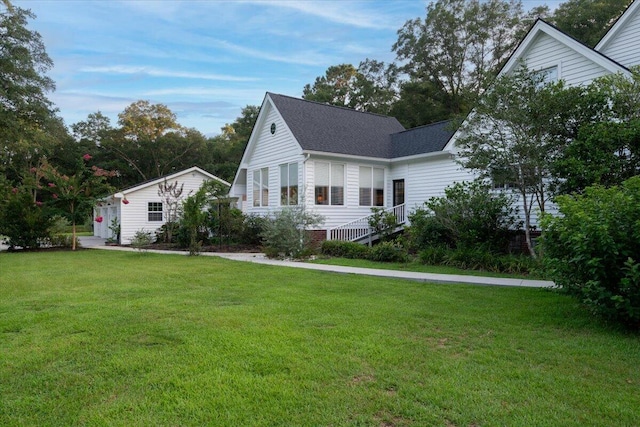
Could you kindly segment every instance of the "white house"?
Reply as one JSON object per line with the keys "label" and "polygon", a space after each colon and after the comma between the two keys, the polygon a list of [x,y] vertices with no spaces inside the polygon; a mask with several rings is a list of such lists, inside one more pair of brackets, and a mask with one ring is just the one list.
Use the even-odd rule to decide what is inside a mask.
{"label": "white house", "polygon": [[[367,227],[367,217],[373,207],[382,207],[394,211],[400,221],[405,221],[407,213],[431,197],[443,195],[445,188],[453,183],[473,179],[473,175],[455,161],[457,136],[448,121],[406,130],[395,118],[366,113],[271,93],[267,93],[230,191],[231,197],[237,197],[242,212],[264,215],[291,204],[302,204],[325,217],[320,232],[328,238],[356,240]],[[585,85],[599,77],[613,73],[631,74],[628,67],[640,64],[640,0],[635,0],[616,22],[595,49],[591,49],[542,20],[538,20],[520,43],[500,73],[509,73],[523,60],[531,70],[544,72],[550,79],[562,79],[569,85]]]}
{"label": "white house", "polygon": [[178,182],[178,188],[183,185],[183,190],[180,201],[195,193],[205,181],[216,180],[230,187],[229,183],[197,167],[193,167],[170,175],[145,182],[118,192],[103,199],[95,209],[94,218],[94,236],[115,239],[116,237],[110,227],[114,220],[120,225],[120,244],[129,244],[135,233],[140,230],[155,232],[167,221],[167,207],[158,193],[159,185],[166,181],[168,185]]}

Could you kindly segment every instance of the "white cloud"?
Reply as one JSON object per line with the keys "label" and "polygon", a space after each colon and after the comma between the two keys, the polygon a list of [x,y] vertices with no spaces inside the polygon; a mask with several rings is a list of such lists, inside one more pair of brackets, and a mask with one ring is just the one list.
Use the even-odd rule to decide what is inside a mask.
{"label": "white cloud", "polygon": [[234,82],[247,82],[261,80],[257,78],[215,74],[188,72],[172,71],[159,69],[150,67],[134,66],[119,65],[117,66],[87,67],[82,68],[78,71],[89,73],[124,74],[142,74],[154,77],[163,77],[180,78],[225,81]]}
{"label": "white cloud", "polygon": [[290,9],[327,20],[331,22],[362,28],[373,29],[389,29],[393,30],[397,29],[396,23],[389,22],[387,15],[372,11],[368,11],[357,7],[363,5],[367,5],[367,2],[324,1],[320,2],[280,0],[268,0],[264,1],[248,1],[248,3],[271,6]]}

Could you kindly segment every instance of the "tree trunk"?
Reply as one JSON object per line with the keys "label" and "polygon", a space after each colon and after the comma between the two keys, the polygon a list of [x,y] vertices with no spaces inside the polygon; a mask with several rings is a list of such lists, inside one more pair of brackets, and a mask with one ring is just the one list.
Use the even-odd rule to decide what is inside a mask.
{"label": "tree trunk", "polygon": [[533,203],[528,203],[527,199],[526,192],[522,191],[521,194],[525,216],[525,238],[528,250],[533,259],[537,258],[537,256],[531,240],[530,224],[531,204]]}
{"label": "tree trunk", "polygon": [[77,236],[76,229],[76,223],[75,218],[72,222],[72,250],[75,251],[76,249],[76,234]]}

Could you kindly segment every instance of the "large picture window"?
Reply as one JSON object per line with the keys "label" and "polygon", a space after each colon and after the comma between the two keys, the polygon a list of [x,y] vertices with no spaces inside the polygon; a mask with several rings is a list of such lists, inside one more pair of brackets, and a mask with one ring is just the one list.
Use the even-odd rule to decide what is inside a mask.
{"label": "large picture window", "polygon": [[316,205],[344,205],[344,165],[325,162],[315,162],[314,177],[314,182],[315,192],[314,196]]}
{"label": "large picture window", "polygon": [[253,206],[256,207],[264,206],[268,206],[269,190],[269,181],[268,168],[264,168],[253,171]]}
{"label": "large picture window", "polygon": [[384,206],[384,169],[380,168],[369,167],[361,166],[359,169],[359,206]]}
{"label": "large picture window", "polygon": [[163,206],[162,202],[148,202],[148,222],[157,222],[163,220]]}
{"label": "large picture window", "polygon": [[281,205],[298,205],[298,163],[280,164],[280,194],[281,196],[280,201]]}

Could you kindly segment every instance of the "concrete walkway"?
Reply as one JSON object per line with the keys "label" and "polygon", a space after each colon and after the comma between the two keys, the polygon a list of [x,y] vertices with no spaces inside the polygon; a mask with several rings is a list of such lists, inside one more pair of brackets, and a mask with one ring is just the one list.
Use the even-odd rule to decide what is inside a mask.
{"label": "concrete walkway", "polygon": [[[275,260],[267,258],[263,253],[236,253],[202,252],[202,256],[215,256],[231,260],[278,266],[351,274],[359,274],[380,277],[405,279],[415,281],[447,284],[458,283],[482,285],[528,287],[535,288],[546,288],[555,286],[552,281],[503,278],[463,275],[427,273],[403,271],[316,264],[304,262]],[[132,248],[119,246],[105,246],[105,240],[97,237],[79,237],[80,244],[84,247],[105,250],[136,251]],[[148,250],[146,251],[155,253],[187,255],[186,251]]]}

